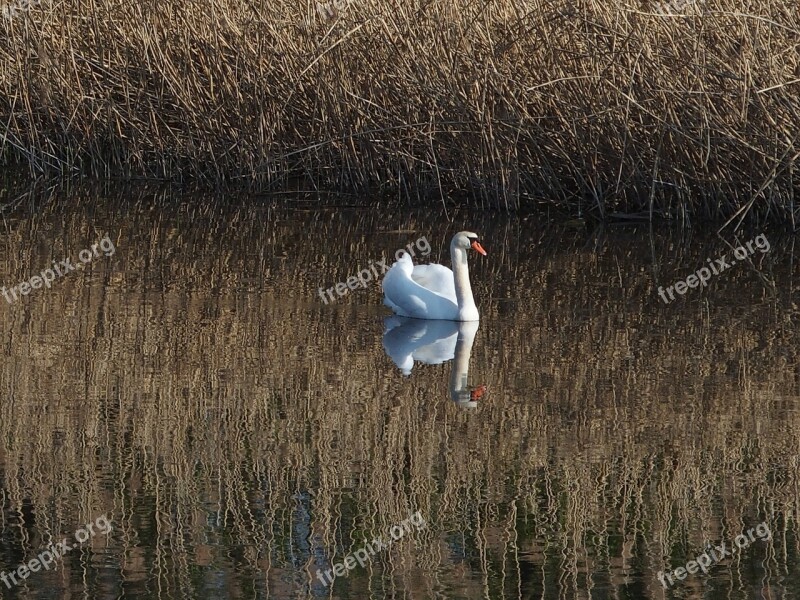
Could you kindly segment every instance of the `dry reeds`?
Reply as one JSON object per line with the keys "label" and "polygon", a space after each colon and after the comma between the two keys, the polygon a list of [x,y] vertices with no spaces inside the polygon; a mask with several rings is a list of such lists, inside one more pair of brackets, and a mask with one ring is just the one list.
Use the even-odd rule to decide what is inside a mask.
{"label": "dry reeds", "polygon": [[0,22],[0,127],[3,165],[22,164],[33,173],[188,179],[209,183],[250,183],[262,189],[300,175],[322,186],[377,193],[398,191],[425,199],[465,193],[485,203],[523,209],[548,202],[566,212],[609,218],[622,213],[725,219],[739,212],[794,222],[796,207],[800,79],[799,22],[796,0],[765,0],[744,5],[735,0],[688,3],[673,15],[658,5],[596,0],[467,2],[384,2],[352,0],[335,8],[291,1],[182,0],[138,2],[70,0],[32,7]]}

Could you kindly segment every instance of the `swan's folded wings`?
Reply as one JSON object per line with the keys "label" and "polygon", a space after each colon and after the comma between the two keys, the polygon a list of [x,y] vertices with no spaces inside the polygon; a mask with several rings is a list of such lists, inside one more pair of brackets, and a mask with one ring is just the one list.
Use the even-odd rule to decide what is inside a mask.
{"label": "swan's folded wings", "polygon": [[401,316],[429,319],[456,319],[458,315],[458,307],[456,302],[444,296],[417,283],[411,276],[410,261],[406,262],[401,260],[390,268],[383,280],[384,303]]}
{"label": "swan's folded wings", "polygon": [[418,265],[414,266],[411,276],[414,281],[420,285],[450,300],[455,303],[457,303],[454,281],[454,276],[451,269],[439,264],[430,264],[428,265]]}
{"label": "swan's folded wings", "polygon": [[389,271],[384,278],[382,284],[384,295],[384,304],[401,316],[414,317],[421,315],[428,308],[417,292],[424,292],[425,290],[415,282],[396,264]]}

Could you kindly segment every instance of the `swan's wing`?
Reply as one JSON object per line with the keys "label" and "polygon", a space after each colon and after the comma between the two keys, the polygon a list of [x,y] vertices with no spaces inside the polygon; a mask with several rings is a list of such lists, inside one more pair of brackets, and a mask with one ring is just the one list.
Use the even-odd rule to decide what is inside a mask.
{"label": "swan's wing", "polygon": [[384,277],[382,283],[384,295],[384,304],[401,316],[414,317],[425,311],[425,304],[419,297],[419,291],[427,291],[412,280],[399,261],[392,266]]}
{"label": "swan's wing", "polygon": [[428,289],[457,303],[454,281],[454,275],[451,269],[439,264],[431,264],[429,265],[420,265],[414,266],[411,276],[414,281],[423,287]]}
{"label": "swan's wing", "polygon": [[402,316],[429,319],[454,319],[458,313],[458,307],[456,302],[421,285],[412,279],[413,264],[407,254],[390,268],[383,280],[382,285],[385,297],[384,304],[390,307],[393,311]]}

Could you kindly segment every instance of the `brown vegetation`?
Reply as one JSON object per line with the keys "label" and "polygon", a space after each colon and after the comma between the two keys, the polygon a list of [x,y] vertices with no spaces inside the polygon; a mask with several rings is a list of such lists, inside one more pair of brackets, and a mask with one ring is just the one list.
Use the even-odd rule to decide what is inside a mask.
{"label": "brown vegetation", "polygon": [[691,1],[674,14],[659,14],[659,4],[601,0],[390,2],[351,0],[335,11],[293,1],[183,0],[136,2],[69,0],[42,4],[0,20],[0,164],[23,164],[33,173],[162,178],[250,184],[264,189],[300,175],[321,187],[434,198],[464,195],[509,208],[547,205],[608,219],[620,212],[679,217],[729,218],[739,212],[794,222],[796,209],[800,72],[800,21],[796,0],[763,0],[743,6],[739,0]]}

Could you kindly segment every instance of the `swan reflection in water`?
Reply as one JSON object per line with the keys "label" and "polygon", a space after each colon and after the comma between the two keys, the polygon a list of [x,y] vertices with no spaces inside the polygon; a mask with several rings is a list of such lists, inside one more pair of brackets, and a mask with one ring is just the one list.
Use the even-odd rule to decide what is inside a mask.
{"label": "swan reflection in water", "polygon": [[479,326],[479,321],[462,322],[439,320],[423,320],[397,316],[391,316],[384,319],[385,331],[383,338],[383,345],[386,352],[404,375],[410,375],[415,361],[432,365],[441,364],[453,359],[449,386],[451,399],[462,407],[477,407],[477,400],[485,393],[486,386],[482,385],[470,390],[467,384],[470,355],[475,336]]}

